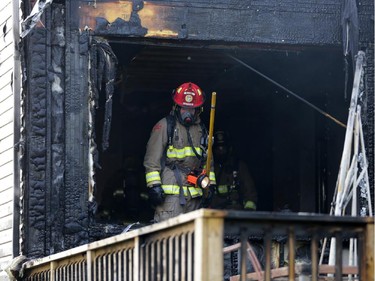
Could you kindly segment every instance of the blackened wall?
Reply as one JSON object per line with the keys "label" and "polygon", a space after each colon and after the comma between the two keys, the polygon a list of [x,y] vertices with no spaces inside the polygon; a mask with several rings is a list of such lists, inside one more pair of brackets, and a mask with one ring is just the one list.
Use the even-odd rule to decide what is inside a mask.
{"label": "blackened wall", "polygon": [[24,195],[23,218],[25,226],[22,233],[24,243],[22,249],[22,253],[30,257],[39,257],[55,253],[87,242],[87,190],[88,186],[87,157],[87,103],[87,78],[85,74],[87,70],[87,37],[81,36],[77,30],[71,31],[69,25],[65,20],[67,16],[65,7],[60,4],[54,4],[45,11],[41,20],[45,24],[35,28],[28,36],[26,40],[26,53],[27,59],[25,73],[27,78],[25,99],[26,109],[26,117],[23,123],[26,129],[23,133],[26,144],[24,180],[26,184]]}
{"label": "blackened wall", "polygon": [[[363,1],[359,1],[358,6],[360,29],[359,37],[360,45],[360,49],[364,51],[366,55],[366,62],[364,78],[364,92],[361,98],[362,118],[365,141],[368,162],[369,166],[368,168],[370,184],[370,190],[372,194],[371,198],[374,199],[374,124],[374,52],[374,1],[370,0],[365,0]],[[374,209],[374,204],[372,206]]]}
{"label": "blackened wall", "polygon": [[342,6],[344,1],[336,0],[299,1],[287,0],[280,1],[270,0],[256,1],[252,0],[234,1],[190,0],[152,1],[126,1],[121,5],[115,5],[117,1],[97,0],[95,7],[87,0],[76,1],[81,21],[81,28],[87,25],[99,34],[106,35],[123,35],[155,37],[160,37],[176,39],[203,40],[264,44],[322,45],[320,44],[339,45],[341,41],[340,19]]}

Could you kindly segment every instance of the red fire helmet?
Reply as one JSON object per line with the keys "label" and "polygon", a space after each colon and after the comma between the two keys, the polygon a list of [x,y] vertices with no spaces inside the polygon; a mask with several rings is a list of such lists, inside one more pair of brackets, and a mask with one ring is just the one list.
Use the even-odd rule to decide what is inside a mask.
{"label": "red fire helmet", "polygon": [[201,107],[205,101],[205,97],[203,92],[200,88],[200,87],[195,84],[191,82],[186,82],[188,83],[184,83],[177,88],[173,93],[173,101],[178,105],[182,107],[189,108],[194,108]]}

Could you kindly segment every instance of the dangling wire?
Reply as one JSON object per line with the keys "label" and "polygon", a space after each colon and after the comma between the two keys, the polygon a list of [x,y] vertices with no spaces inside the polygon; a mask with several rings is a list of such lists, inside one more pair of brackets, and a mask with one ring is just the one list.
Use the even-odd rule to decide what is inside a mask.
{"label": "dangling wire", "polygon": [[326,117],[330,119],[339,125],[345,128],[346,128],[346,125],[341,122],[316,106],[299,96],[293,92],[267,76],[250,66],[241,60],[231,55],[226,55],[229,57],[256,73],[270,82],[274,84],[290,94],[301,101],[314,109]]}

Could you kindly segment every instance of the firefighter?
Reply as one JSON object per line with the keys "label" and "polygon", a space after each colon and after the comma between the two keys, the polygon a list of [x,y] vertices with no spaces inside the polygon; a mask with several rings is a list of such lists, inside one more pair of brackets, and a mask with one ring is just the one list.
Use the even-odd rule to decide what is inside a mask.
{"label": "firefighter", "polygon": [[[152,130],[149,140],[148,140],[144,162],[149,199],[151,203],[155,208],[154,218],[154,222],[159,222],[172,217],[198,209],[202,203],[202,199],[203,191],[200,185],[209,185],[205,188],[215,185],[215,176],[212,165],[210,175],[206,175],[202,174],[206,159],[205,155],[207,139],[207,131],[200,118],[205,98],[203,91],[195,84],[191,82],[181,84],[173,93],[172,96],[174,104],[169,115],[156,123]],[[188,181],[188,175],[199,175],[201,180],[196,185]]]}
{"label": "firefighter", "polygon": [[245,162],[241,160],[236,156],[229,139],[229,134],[224,131],[217,131],[214,135],[213,153],[215,161],[215,171],[217,183],[211,205],[212,208],[221,209],[250,210],[256,210],[257,194],[254,183],[249,171],[248,167]]}

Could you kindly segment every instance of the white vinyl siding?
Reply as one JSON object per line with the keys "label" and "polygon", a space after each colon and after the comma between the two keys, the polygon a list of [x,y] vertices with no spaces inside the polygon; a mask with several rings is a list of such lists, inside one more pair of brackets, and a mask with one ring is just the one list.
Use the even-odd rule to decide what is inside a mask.
{"label": "white vinyl siding", "polygon": [[[14,179],[13,175],[14,171],[13,161],[14,153],[13,155],[14,131],[13,123],[14,115],[14,99],[11,85],[14,63],[13,56],[14,52],[13,27],[13,20],[12,16],[13,10],[12,0],[2,0],[0,3],[0,269],[2,269],[7,266],[13,257],[13,216],[14,194]],[[0,281],[8,279],[7,275],[1,270],[0,271]]]}

